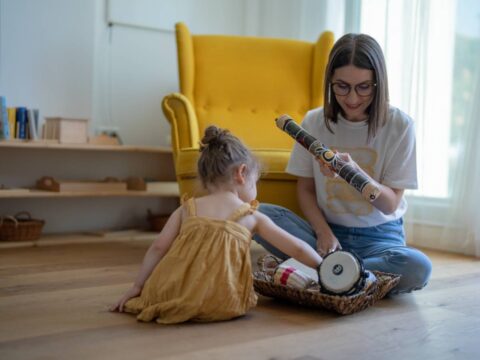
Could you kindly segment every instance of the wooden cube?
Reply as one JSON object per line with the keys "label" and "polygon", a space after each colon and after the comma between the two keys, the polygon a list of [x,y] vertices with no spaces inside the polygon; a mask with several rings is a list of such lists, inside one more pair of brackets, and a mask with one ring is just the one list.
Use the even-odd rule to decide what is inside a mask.
{"label": "wooden cube", "polygon": [[46,121],[44,131],[44,139],[57,140],[61,143],[87,143],[88,137],[88,119],[72,119],[57,117],[50,117],[45,119]]}

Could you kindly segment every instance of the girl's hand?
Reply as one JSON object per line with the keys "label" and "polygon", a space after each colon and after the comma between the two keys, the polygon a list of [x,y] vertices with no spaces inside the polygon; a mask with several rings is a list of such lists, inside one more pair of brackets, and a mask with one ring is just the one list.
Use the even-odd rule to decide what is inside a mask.
{"label": "girl's hand", "polygon": [[115,311],[122,312],[123,312],[123,308],[125,303],[132,298],[136,297],[140,295],[142,290],[140,287],[133,285],[117,302],[108,309],[113,312]]}

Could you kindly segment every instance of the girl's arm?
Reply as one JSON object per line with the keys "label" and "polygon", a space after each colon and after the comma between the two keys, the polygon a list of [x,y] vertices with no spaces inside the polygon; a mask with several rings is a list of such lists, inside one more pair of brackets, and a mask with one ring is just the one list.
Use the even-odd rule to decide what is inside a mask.
{"label": "girl's arm", "polygon": [[317,251],[323,256],[333,251],[342,248],[338,240],[333,233],[328,224],[321,210],[318,206],[316,199],[316,192],[314,178],[309,178],[299,177],[297,181],[297,196],[301,210],[310,224],[313,228],[316,234],[317,240]]}
{"label": "girl's arm", "polygon": [[272,245],[284,253],[292,257],[308,266],[316,269],[323,260],[315,250],[311,248],[308,244],[287,232],[279,227],[269,218],[265,215],[259,212],[255,212],[254,214],[256,222],[255,232]]}
{"label": "girl's arm", "polygon": [[117,311],[122,312],[124,304],[130,299],[137,296],[141,293],[144,284],[158,263],[163,257],[169,249],[173,241],[176,237],[178,235],[181,223],[182,207],[179,207],[170,217],[159,235],[146,252],[139,272],[132,286],[110,309],[110,311]]}

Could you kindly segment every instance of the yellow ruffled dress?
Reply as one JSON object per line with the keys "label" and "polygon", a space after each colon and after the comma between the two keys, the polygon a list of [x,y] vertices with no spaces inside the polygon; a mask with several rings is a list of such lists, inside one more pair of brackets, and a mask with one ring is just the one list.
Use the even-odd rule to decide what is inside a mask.
{"label": "yellow ruffled dress", "polygon": [[125,311],[136,314],[139,321],[151,321],[155,319],[158,323],[167,324],[189,321],[197,321],[201,322],[226,320],[243,315],[251,308],[256,305],[257,297],[253,289],[253,283],[250,253],[251,232],[235,221],[256,210],[259,202],[243,203],[226,221],[196,216],[195,201],[192,197],[185,202],[187,216],[181,226],[179,234],[164,257],[158,264],[146,282],[140,296],[129,300],[125,305]]}

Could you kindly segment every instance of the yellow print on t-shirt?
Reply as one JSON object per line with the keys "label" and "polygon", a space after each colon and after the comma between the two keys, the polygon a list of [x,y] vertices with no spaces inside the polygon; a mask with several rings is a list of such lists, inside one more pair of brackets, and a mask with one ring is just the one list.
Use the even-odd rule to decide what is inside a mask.
{"label": "yellow print on t-shirt", "polygon": [[[327,206],[330,211],[335,214],[351,214],[357,216],[366,216],[372,212],[373,206],[369,202],[364,199],[362,195],[342,178],[339,177],[335,178],[327,178],[325,183],[327,198]],[[377,154],[375,150],[368,148],[331,148],[338,152],[345,153],[349,153],[353,160],[367,173],[373,177],[374,173],[374,168],[377,158]]]}

